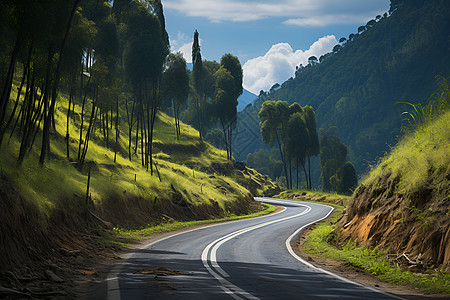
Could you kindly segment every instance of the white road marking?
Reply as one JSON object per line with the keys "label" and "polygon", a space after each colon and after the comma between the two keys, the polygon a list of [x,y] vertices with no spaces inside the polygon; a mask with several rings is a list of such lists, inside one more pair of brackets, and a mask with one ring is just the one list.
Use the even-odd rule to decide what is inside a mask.
{"label": "white road marking", "polygon": [[321,204],[330,208],[331,208],[327,215],[320,219],[311,222],[303,226],[298,229],[290,236],[288,238],[285,242],[286,247],[291,255],[296,259],[305,265],[311,268],[319,271],[323,273],[327,274],[340,280],[345,282],[365,288],[370,290],[396,299],[403,300],[408,300],[406,299],[386,292],[370,287],[340,276],[329,271],[318,267],[306,261],[299,256],[295,253],[291,246],[291,242],[294,237],[301,231],[308,226],[312,224],[320,221],[327,218],[331,213],[334,209],[333,207]]}
{"label": "white road marking", "polygon": [[[308,206],[300,203],[294,205],[306,207],[306,210],[298,214],[280,219],[270,221],[249,227],[239,230],[224,236],[220,238],[215,240],[205,247],[201,257],[202,257],[203,264],[210,274],[218,280],[221,284],[221,288],[226,292],[231,291],[235,293],[234,298],[237,299],[242,299],[237,294],[241,295],[248,299],[259,299],[238,287],[233,284],[225,279],[225,278],[230,276],[218,265],[217,260],[217,251],[221,245],[230,240],[240,235],[259,228],[290,219],[298,217],[307,213],[312,209]],[[211,266],[209,265],[209,261],[211,262]]]}
{"label": "white road marking", "polygon": [[[110,272],[107,277],[107,300],[121,300],[119,281],[119,274],[125,261],[132,257],[134,253],[129,253],[122,256],[122,261],[115,266]],[[179,235],[188,233],[206,228],[209,228],[217,226],[222,226],[231,222],[223,222],[225,223],[213,224],[202,227],[184,231],[182,232],[175,232],[163,238],[158,239],[147,244],[141,247],[136,249],[147,249],[157,243],[165,240]],[[280,213],[285,210],[279,212],[268,215],[263,216],[254,218],[255,219],[260,219],[270,217]],[[250,219],[241,219],[243,220],[232,221],[233,223],[237,223],[247,221]],[[229,291],[228,294],[235,295]]]}

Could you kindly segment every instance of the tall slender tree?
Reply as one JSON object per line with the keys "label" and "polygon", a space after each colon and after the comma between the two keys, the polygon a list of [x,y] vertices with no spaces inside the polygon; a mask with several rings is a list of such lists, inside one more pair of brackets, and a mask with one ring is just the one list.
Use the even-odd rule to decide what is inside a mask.
{"label": "tall slender tree", "polygon": [[204,107],[202,101],[204,92],[203,89],[203,68],[201,52],[199,40],[199,34],[196,29],[194,33],[194,38],[192,48],[192,61],[193,65],[192,76],[193,86],[196,92],[195,96],[194,96],[197,119],[198,128],[199,134],[199,138],[203,140],[203,111]]}

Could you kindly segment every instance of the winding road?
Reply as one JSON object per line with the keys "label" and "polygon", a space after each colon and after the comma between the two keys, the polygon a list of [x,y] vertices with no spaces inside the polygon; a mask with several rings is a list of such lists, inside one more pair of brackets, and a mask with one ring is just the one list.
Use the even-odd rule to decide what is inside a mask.
{"label": "winding road", "polygon": [[[331,206],[293,201],[257,198],[256,200],[284,207],[280,212],[262,217],[213,225],[170,235],[145,245],[124,257],[122,263],[115,266],[108,275],[106,296],[108,300],[131,299],[308,299],[398,299],[398,297],[360,285],[318,268],[303,260],[295,254],[290,245],[302,228],[327,217],[332,211]],[[158,267],[173,274],[168,276],[156,275],[150,271]]]}

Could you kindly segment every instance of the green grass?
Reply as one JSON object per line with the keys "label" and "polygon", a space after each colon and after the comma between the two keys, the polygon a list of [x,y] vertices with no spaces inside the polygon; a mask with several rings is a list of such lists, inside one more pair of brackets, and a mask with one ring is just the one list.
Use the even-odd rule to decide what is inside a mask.
{"label": "green grass", "polygon": [[389,261],[386,255],[376,248],[372,250],[365,247],[358,247],[352,242],[347,243],[341,250],[328,243],[334,233],[335,225],[330,225],[330,223],[335,223],[343,211],[338,209],[339,214],[335,215],[332,219],[326,221],[318,224],[316,228],[312,230],[305,240],[304,247],[304,251],[309,254],[316,255],[348,263],[357,268],[365,271],[366,273],[374,275],[387,282],[399,285],[407,285],[427,290],[438,293],[450,293],[450,274],[445,274],[438,270],[423,274],[419,274],[401,270],[393,265],[395,264]]}
{"label": "green grass", "polygon": [[[178,150],[169,153],[165,153],[155,148],[154,159],[158,166],[162,182],[154,171],[153,177],[141,164],[140,157],[133,156],[131,161],[127,158],[128,146],[128,131],[124,103],[120,107],[120,127],[119,150],[115,164],[113,148],[116,130],[110,128],[109,137],[110,150],[106,148],[100,124],[97,125],[91,138],[84,168],[80,170],[66,158],[66,144],[65,140],[67,123],[66,115],[68,103],[67,96],[61,93],[55,110],[56,130],[51,139],[51,159],[47,159],[43,168],[38,164],[42,134],[38,133],[34,146],[21,165],[16,164],[20,145],[17,129],[10,142],[8,131],[0,151],[0,172],[12,180],[25,199],[36,204],[42,214],[49,217],[55,209],[73,209],[82,207],[85,197],[89,164],[91,168],[90,194],[95,205],[101,207],[112,198],[125,203],[130,199],[141,199],[152,202],[156,199],[171,199],[172,187],[179,191],[185,200],[192,205],[209,204],[216,201],[223,210],[231,203],[250,196],[250,192],[232,178],[206,172],[212,162],[227,163],[226,152],[199,141],[198,131],[188,125],[181,123],[181,133],[180,140],[176,139],[175,127],[173,118],[164,113],[160,112],[155,126],[154,141],[169,147],[186,146],[194,150],[194,154]],[[70,158],[76,159],[78,149],[81,105],[76,98],[75,111],[69,120],[70,148]],[[86,105],[83,139],[88,125],[91,106],[89,100]],[[16,97],[15,93],[17,89],[13,89],[12,99]],[[246,179],[251,179],[253,175],[247,175]]]}
{"label": "green grass", "polygon": [[288,190],[283,192],[273,197],[284,199],[303,201],[322,204],[326,204],[332,206],[336,208],[346,208],[348,201],[353,198],[350,196],[342,195],[335,193],[331,193],[323,192],[308,190]]}
{"label": "green grass", "polygon": [[142,240],[147,239],[158,234],[171,232],[200,225],[219,223],[263,216],[272,213],[276,210],[275,206],[263,203],[262,204],[265,208],[264,210],[250,214],[237,216],[233,214],[230,214],[223,218],[195,221],[188,221],[184,222],[165,220],[165,222],[155,226],[148,225],[136,230],[131,230],[118,227],[113,228],[114,235],[103,235],[102,243],[109,246],[120,247],[125,247]]}
{"label": "green grass", "polygon": [[403,193],[415,190],[429,180],[430,176],[435,177],[434,182],[449,183],[444,176],[450,163],[450,111],[447,111],[426,127],[420,127],[414,132],[410,134],[400,141],[399,145],[393,149],[389,155],[383,158],[377,166],[371,170],[369,174],[362,182],[363,185],[368,185],[376,183],[386,173],[390,179],[401,178],[397,186],[397,192]]}

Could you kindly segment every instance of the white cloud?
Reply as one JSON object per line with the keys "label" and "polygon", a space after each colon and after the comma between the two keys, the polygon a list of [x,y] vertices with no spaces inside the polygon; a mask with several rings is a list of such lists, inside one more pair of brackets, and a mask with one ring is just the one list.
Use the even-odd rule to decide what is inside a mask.
{"label": "white cloud", "polygon": [[163,0],[164,8],[175,10],[183,14],[194,17],[203,17],[208,19],[213,22],[230,21],[242,22],[259,20],[271,17],[276,17],[287,18],[286,24],[301,26],[325,26],[319,21],[325,21],[327,24],[358,23],[364,22],[378,14],[386,11],[389,5],[389,0],[343,0],[339,1],[333,0],[282,0],[278,1],[266,0],[249,0],[245,1],[235,0]]}
{"label": "white cloud", "polygon": [[[179,32],[178,33],[175,39],[170,39],[171,51],[174,52],[181,52],[186,60],[187,63],[192,63],[192,51],[193,37],[190,37],[183,33]],[[202,45],[202,39],[200,37],[199,41],[201,47]]]}
{"label": "white cloud", "polygon": [[340,24],[361,24],[365,23],[373,17],[372,15],[324,15],[320,16],[315,16],[311,17],[288,19],[282,23],[286,25],[291,25],[303,27],[323,27],[331,25]]}
{"label": "white cloud", "polygon": [[244,88],[256,94],[261,90],[269,90],[272,85],[276,83],[282,83],[294,75],[296,67],[302,64],[307,65],[309,57],[314,56],[318,58],[322,55],[331,51],[333,47],[338,43],[334,35],[329,35],[321,38],[312,44],[309,49],[305,51],[299,50],[294,51],[288,43],[281,43],[273,45],[269,51],[264,55],[247,61],[243,67],[243,84]]}
{"label": "white cloud", "polygon": [[192,46],[193,42],[191,42],[183,45],[178,49],[174,52],[178,52],[178,51],[182,53],[184,58],[185,58],[187,63],[192,63]]}

